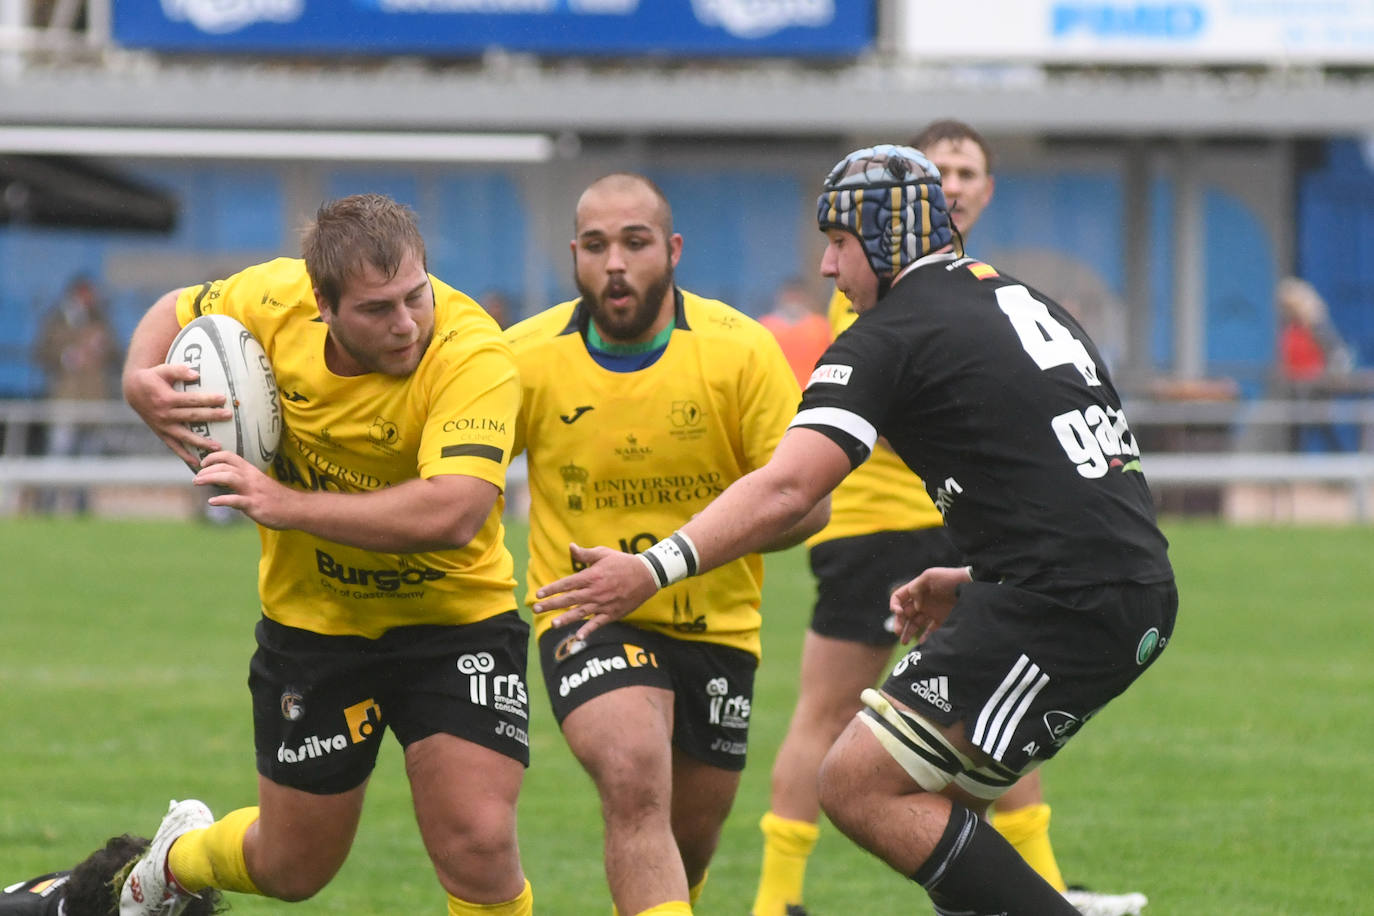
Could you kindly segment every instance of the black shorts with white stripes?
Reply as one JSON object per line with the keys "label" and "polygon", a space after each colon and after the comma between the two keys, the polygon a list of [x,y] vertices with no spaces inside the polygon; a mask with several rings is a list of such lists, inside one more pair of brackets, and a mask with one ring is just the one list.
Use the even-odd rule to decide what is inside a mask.
{"label": "black shorts with white stripes", "polygon": [[899,660],[883,687],[884,692],[931,720],[946,725],[962,721],[969,740],[1007,768],[1022,771],[1032,758],[1049,759],[1092,716],[1148,668],[1171,639],[1178,602],[1175,584],[1113,584],[1048,595],[992,583],[974,582],[961,587],[956,605],[945,624]]}

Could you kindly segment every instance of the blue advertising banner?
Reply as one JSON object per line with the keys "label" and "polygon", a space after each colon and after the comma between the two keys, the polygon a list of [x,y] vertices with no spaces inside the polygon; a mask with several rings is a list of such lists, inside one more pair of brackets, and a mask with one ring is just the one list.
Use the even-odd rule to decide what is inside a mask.
{"label": "blue advertising banner", "polygon": [[490,48],[560,55],[855,56],[872,46],[875,30],[875,0],[113,0],[113,34],[117,43],[129,47],[171,51],[245,52],[259,54],[384,54],[477,55]]}

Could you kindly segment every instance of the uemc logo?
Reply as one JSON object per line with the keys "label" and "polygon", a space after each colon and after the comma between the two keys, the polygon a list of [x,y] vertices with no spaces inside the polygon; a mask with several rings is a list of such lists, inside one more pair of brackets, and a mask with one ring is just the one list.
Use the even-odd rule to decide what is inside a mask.
{"label": "uemc logo", "polygon": [[1052,8],[1051,34],[1057,38],[1084,35],[1101,38],[1185,39],[1200,36],[1205,24],[1206,12],[1198,3],[1057,3]]}

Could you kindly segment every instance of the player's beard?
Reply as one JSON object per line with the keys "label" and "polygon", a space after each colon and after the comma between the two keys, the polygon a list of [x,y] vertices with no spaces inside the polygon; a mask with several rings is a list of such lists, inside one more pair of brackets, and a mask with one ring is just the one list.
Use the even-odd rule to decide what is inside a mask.
{"label": "player's beard", "polygon": [[[575,275],[577,288],[603,336],[613,341],[629,342],[636,341],[643,337],[658,319],[663,301],[674,285],[674,270],[671,262],[667,262],[663,272],[650,283],[642,295],[621,277],[614,278],[607,282],[599,292],[588,287]],[[604,304],[605,297],[631,295],[635,300],[634,307],[627,313],[614,314]]]}

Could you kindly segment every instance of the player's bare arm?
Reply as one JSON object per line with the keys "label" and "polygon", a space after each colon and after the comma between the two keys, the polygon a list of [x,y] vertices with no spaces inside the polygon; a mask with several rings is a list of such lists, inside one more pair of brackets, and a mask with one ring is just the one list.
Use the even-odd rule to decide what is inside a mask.
{"label": "player's bare arm", "polygon": [[343,493],[299,490],[283,485],[232,452],[220,451],[208,455],[194,480],[195,485],[221,487],[231,492],[209,498],[209,504],[236,508],[265,528],[301,530],[332,541],[377,552],[402,553],[456,549],[466,546],[481,529],[500,495],[497,487],[487,481],[463,475],[439,475],[429,478],[420,478],[365,493]]}
{"label": "player's bare arm", "polygon": [[[823,434],[804,428],[794,428],[785,435],[768,464],[738,479],[680,530],[695,547],[695,573],[703,573],[744,555],[758,552],[801,523],[851,470],[849,458],[837,444]],[[570,609],[555,619],[555,627],[586,619],[578,634],[582,638],[604,624],[623,618],[658,590],[659,585],[641,557],[603,548],[577,551],[573,558],[591,564],[584,570],[546,585],[537,592],[536,613]]]}
{"label": "player's bare arm", "polygon": [[922,640],[944,623],[955,604],[958,587],[972,580],[969,567],[931,567],[893,592],[890,601],[890,609],[898,624],[898,635],[904,645],[915,639]]}
{"label": "player's bare arm", "polygon": [[829,520],[830,510],[830,497],[828,492],[801,520],[759,548],[757,552],[766,553],[787,549],[801,543],[825,527]]}
{"label": "player's bare arm", "polygon": [[195,471],[200,465],[199,450],[215,451],[222,444],[192,432],[187,424],[227,420],[233,414],[224,404],[224,395],[215,392],[178,391],[173,386],[175,382],[194,381],[199,375],[188,366],[165,364],[166,354],[180,327],[176,317],[175,304],[179,290],[173,290],[162,296],[141,319],[130,340],[122,377],[122,389],[126,401],[173,453]]}

